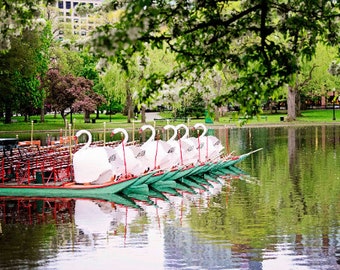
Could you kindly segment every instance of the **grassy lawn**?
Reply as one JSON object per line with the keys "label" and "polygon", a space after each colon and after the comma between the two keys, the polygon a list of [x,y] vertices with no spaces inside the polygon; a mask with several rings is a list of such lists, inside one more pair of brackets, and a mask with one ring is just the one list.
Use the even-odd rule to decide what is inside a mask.
{"label": "grassy lawn", "polygon": [[[340,109],[335,110],[336,121],[333,120],[333,109],[326,109],[324,110],[308,110],[302,111],[302,116],[297,118],[296,122],[289,122],[289,124],[320,123],[332,123],[340,121]],[[287,111],[278,111],[280,112],[271,114],[270,112],[265,113],[258,117],[255,117],[247,120],[246,124],[259,124],[257,125],[266,124],[288,124],[285,120],[287,115]],[[228,117],[223,117],[220,121],[221,123],[226,122],[235,123],[240,122],[245,120],[243,119],[233,118],[233,114]]]}
{"label": "grassy lawn", "polygon": [[[30,122],[24,122],[24,118],[19,116],[14,116],[12,124],[3,124],[3,118],[0,124],[0,131],[10,131],[14,132],[27,131],[32,129],[32,124],[35,131],[48,131],[46,130],[58,131],[61,129],[65,130],[68,125],[64,124],[60,114],[54,119],[54,115],[45,115],[45,123],[40,123],[40,116],[33,116],[30,118]],[[127,123],[126,117],[121,114],[116,114],[111,116],[111,122],[109,115],[101,114],[99,120],[95,118],[95,114],[91,115],[91,120],[94,119],[96,123],[84,123],[83,116],[82,114],[75,114],[72,118],[76,120],[73,128],[77,130],[81,129],[98,130],[103,130],[105,121],[107,130],[117,127],[130,128],[142,126],[139,120],[134,123]],[[258,125],[275,124],[286,124],[286,122],[281,120],[286,118],[286,111],[281,111],[275,114],[265,113],[261,115],[261,116],[246,120],[238,117],[235,113],[227,113],[225,116],[221,117],[219,122],[214,122],[214,125],[227,125],[254,124]],[[340,120],[340,109],[335,110],[336,121],[333,120],[333,112],[332,108],[327,110],[307,110],[302,112],[302,117],[300,117],[294,122],[290,122],[290,124],[319,123],[338,123]],[[198,122],[203,122],[206,120],[192,118],[190,121],[190,126]],[[178,119],[174,122],[171,121],[171,124],[187,123],[187,121],[183,119]],[[157,121],[156,125],[160,127],[165,125],[167,121]],[[171,118],[171,114],[165,113],[161,113],[162,118]],[[153,120],[152,122],[148,124],[154,124]],[[35,123],[31,124],[33,120]]]}

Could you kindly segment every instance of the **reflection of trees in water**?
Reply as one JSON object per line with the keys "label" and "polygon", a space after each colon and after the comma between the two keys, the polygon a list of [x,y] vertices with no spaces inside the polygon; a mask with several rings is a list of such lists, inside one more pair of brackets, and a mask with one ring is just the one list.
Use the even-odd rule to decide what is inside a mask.
{"label": "reflection of trees in water", "polygon": [[[335,254],[336,244],[334,247],[334,242],[339,236],[333,234],[330,230],[330,224],[333,214],[328,207],[333,204],[328,198],[332,197],[331,193],[337,190],[325,189],[320,189],[318,185],[321,179],[323,186],[332,185],[332,173],[327,174],[323,174],[323,167],[325,160],[332,161],[327,158],[332,148],[335,150],[339,142],[339,128],[322,126],[323,127],[313,127],[306,129],[288,128],[288,148],[289,170],[289,178],[292,182],[291,201],[291,205],[295,211],[296,215],[296,226],[308,226],[302,229],[305,233],[299,233],[295,235],[295,250],[298,255],[309,253],[310,246],[313,246],[312,242],[321,237],[320,244],[322,252],[320,258],[332,256]],[[315,231],[309,234],[308,231],[312,226],[314,224]],[[307,219],[311,224],[305,224]],[[311,191],[315,191],[315,195],[311,194]],[[321,235],[317,236],[318,232]]]}
{"label": "reflection of trees in water", "polygon": [[[340,126],[321,126],[319,127],[302,127],[274,128],[262,130],[254,128],[250,133],[247,129],[235,131],[239,136],[231,137],[231,141],[238,139],[241,149],[244,141],[255,140],[251,142],[255,148],[263,146],[264,150],[257,155],[251,157],[241,164],[242,168],[259,178],[260,186],[248,184],[243,181],[233,181],[234,193],[229,198],[227,208],[221,204],[224,193],[217,195],[220,199],[213,198],[209,208],[204,212],[192,216],[191,228],[200,232],[200,237],[207,239],[214,238],[229,241],[232,245],[235,252],[243,252],[235,247],[247,250],[279,250],[282,245],[296,255],[304,255],[307,261],[312,262],[318,260],[328,260],[327,266],[334,265],[335,261],[336,250],[340,250],[340,236],[335,229],[339,224],[339,200],[340,196],[339,165],[339,150]],[[261,251],[257,256],[261,260]],[[281,236],[285,234],[287,238]]]}
{"label": "reflection of trees in water", "polygon": [[302,216],[306,215],[307,211],[306,208],[307,208],[303,192],[302,191],[300,185],[301,168],[300,167],[299,157],[297,153],[298,150],[296,140],[297,140],[296,135],[297,130],[293,127],[288,129],[288,148],[289,170],[289,179],[291,180],[293,187],[291,194],[291,202],[293,206],[297,212],[298,221],[301,221]]}

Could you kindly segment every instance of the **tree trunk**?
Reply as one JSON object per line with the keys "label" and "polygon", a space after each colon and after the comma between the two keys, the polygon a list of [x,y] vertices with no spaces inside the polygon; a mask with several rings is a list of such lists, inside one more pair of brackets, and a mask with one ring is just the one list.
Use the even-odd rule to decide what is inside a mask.
{"label": "tree trunk", "polygon": [[90,111],[85,110],[84,115],[84,122],[86,123],[90,123]]}
{"label": "tree trunk", "polygon": [[40,111],[40,121],[41,123],[45,122],[45,105],[44,107],[45,102],[43,99]]}
{"label": "tree trunk", "polygon": [[11,122],[12,112],[11,105],[9,104],[5,104],[5,119],[4,123],[6,124],[10,124]]}
{"label": "tree trunk", "polygon": [[220,108],[216,106],[213,107],[215,107],[214,120],[214,121],[219,122],[220,116],[220,111],[219,110]]}
{"label": "tree trunk", "polygon": [[296,95],[295,99],[296,98],[295,102],[296,116],[298,117],[302,116],[301,109],[301,98],[300,91],[296,91]]}
{"label": "tree trunk", "polygon": [[64,124],[66,121],[66,116],[64,110],[61,110],[60,115],[61,113],[61,117],[63,118]]}
{"label": "tree trunk", "polygon": [[296,98],[297,92],[295,88],[291,86],[288,86],[288,91],[287,108],[287,121],[295,121],[296,119]]}
{"label": "tree trunk", "polygon": [[142,105],[141,110],[141,123],[146,123],[146,110],[145,106]]}
{"label": "tree trunk", "polygon": [[97,105],[96,115],[96,119],[99,119],[100,117],[100,112],[98,107]]}
{"label": "tree trunk", "polygon": [[133,120],[134,116],[132,97],[132,94],[130,90],[129,83],[130,82],[126,81],[126,98],[127,114],[127,122],[130,123],[131,123],[131,117]]}

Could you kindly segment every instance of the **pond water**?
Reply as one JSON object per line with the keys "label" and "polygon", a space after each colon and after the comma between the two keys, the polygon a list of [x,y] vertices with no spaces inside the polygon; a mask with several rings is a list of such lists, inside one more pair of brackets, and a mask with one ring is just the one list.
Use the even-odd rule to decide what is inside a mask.
{"label": "pond water", "polygon": [[26,200],[18,198],[0,198],[0,269],[228,269],[340,269],[340,126],[318,126],[312,127],[236,128],[215,130],[215,135],[219,136],[228,149],[241,153],[262,148],[237,166],[248,174],[239,178],[228,178],[223,185],[217,185],[208,192],[200,192],[196,195],[185,194],[181,197],[170,196],[168,202],[157,200],[157,207],[140,203],[141,210],[106,202],[87,200]]}

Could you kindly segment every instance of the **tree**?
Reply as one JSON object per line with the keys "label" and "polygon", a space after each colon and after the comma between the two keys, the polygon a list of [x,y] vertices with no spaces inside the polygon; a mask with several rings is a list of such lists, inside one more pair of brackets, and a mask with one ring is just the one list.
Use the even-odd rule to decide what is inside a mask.
{"label": "tree", "polygon": [[83,69],[84,64],[83,59],[82,59],[79,51],[73,48],[68,47],[66,46],[62,46],[59,42],[55,41],[51,44],[50,52],[50,56],[52,60],[51,62],[52,62],[50,67],[58,69],[60,73],[64,75],[69,74],[76,76],[79,75],[76,73]]}
{"label": "tree", "polygon": [[[308,89],[308,85],[312,82],[319,89],[312,92],[325,92],[330,82],[330,76],[326,74],[327,67],[329,63],[331,58],[330,51],[335,51],[335,48],[333,48],[321,43],[318,43],[315,49],[315,53],[313,58],[307,58],[303,61],[304,60],[298,57],[299,65],[299,70],[293,75],[291,75],[291,80],[288,86],[287,105],[287,121],[295,121],[297,116],[302,116],[301,111],[301,97],[302,93]],[[300,54],[297,50],[296,55]],[[313,76],[315,78],[313,81]]]}
{"label": "tree", "polygon": [[13,110],[23,113],[27,118],[34,109],[40,109],[44,103],[43,102],[44,95],[39,87],[40,84],[39,79],[43,76],[47,69],[48,53],[47,53],[49,45],[48,39],[49,27],[47,26],[41,31],[37,29],[33,31],[28,30],[20,37],[11,37],[11,48],[4,54],[0,54],[1,69],[0,76],[1,80],[0,103],[4,106],[6,114],[5,123],[10,123]]}
{"label": "tree", "polygon": [[84,119],[85,123],[90,123],[90,115],[102,103],[106,102],[104,98],[93,90],[93,82],[90,80],[83,77],[77,77],[73,83],[73,85],[67,90],[73,94],[76,97],[74,102],[71,107],[71,111],[80,112],[84,112]]}
{"label": "tree", "polygon": [[71,108],[76,99],[76,97],[72,91],[68,91],[72,86],[75,80],[72,75],[61,75],[58,69],[53,68],[48,71],[45,78],[44,85],[48,90],[46,102],[50,105],[52,110],[56,113],[59,111],[65,122],[68,113],[66,111],[68,108],[71,113]]}
{"label": "tree", "polygon": [[170,73],[165,75],[154,73],[148,78],[148,85],[142,94],[143,99],[146,99],[166,82],[173,80],[182,79],[193,73],[199,74],[216,66],[220,67],[225,64],[237,71],[237,76],[233,83],[233,87],[225,100],[232,99],[238,102],[246,113],[253,114],[260,112],[263,99],[268,99],[281,86],[291,81],[290,75],[294,74],[300,69],[298,58],[309,58],[314,54],[317,41],[326,40],[333,44],[338,44],[339,24],[338,20],[340,3],[336,1],[314,1],[307,4],[305,0],[285,1],[253,0],[243,1],[173,1],[161,0],[153,1],[145,0],[143,1],[126,1],[114,3],[122,3],[124,11],[119,21],[115,24],[106,24],[98,27],[92,36],[92,46],[96,49],[98,54],[114,59],[127,69],[129,58],[138,51],[145,51],[147,42],[152,47],[162,48],[166,45],[169,50],[176,53],[177,67]]}
{"label": "tree", "polygon": [[[83,77],[92,81],[93,83],[93,90],[99,94],[102,89],[102,85],[99,80],[99,73],[96,67],[98,62],[98,59],[91,54],[90,54],[88,49],[86,48],[81,51],[80,55],[83,64],[81,68],[76,72],[77,76],[82,77]],[[96,109],[97,114],[96,117],[98,120],[99,116],[99,111],[98,107]],[[101,104],[97,104],[97,107],[98,106],[103,105]]]}
{"label": "tree", "polygon": [[39,78],[38,99],[37,104],[40,109],[40,121],[44,123],[45,109],[46,89],[45,89],[41,86],[45,75],[48,70],[50,62],[50,55],[49,53],[53,35],[51,31],[51,25],[48,21],[46,26],[43,30],[40,35],[41,44],[37,50],[36,51],[36,59],[38,64],[38,68],[37,70]]}
{"label": "tree", "polygon": [[287,121],[295,121],[297,116],[301,116],[301,110],[300,112],[301,104],[301,92],[303,87],[308,84],[308,82],[312,79],[312,75],[313,71],[316,67],[316,65],[314,65],[314,66],[310,68],[308,76],[303,76],[302,74],[298,73],[296,75],[293,83],[291,83],[288,87],[287,111]]}
{"label": "tree", "polygon": [[[132,76],[129,78],[123,70],[117,65],[111,65],[102,76],[103,90],[105,96],[109,103],[109,109],[111,114],[112,105],[116,102],[123,104],[125,104],[126,111],[131,111],[131,109],[133,113],[133,108],[131,108],[132,101],[131,100],[132,96],[131,89],[132,80],[133,80]],[[132,117],[131,113],[127,113],[128,117],[127,121],[130,122]]]}
{"label": "tree", "polygon": [[47,74],[45,83],[49,88],[49,94],[47,100],[50,104],[52,108],[55,112],[59,110],[62,117],[66,122],[66,116],[71,113],[71,124],[72,122],[72,112],[84,112],[84,121],[89,124],[90,120],[90,113],[94,111],[97,107],[101,103],[105,102],[105,99],[101,96],[93,91],[93,84],[91,80],[86,79],[82,77],[75,77],[69,74],[67,75],[61,75],[57,69],[50,69]]}
{"label": "tree", "polygon": [[[332,76],[339,77],[340,75],[340,63],[335,62],[337,61],[332,61],[329,67],[328,71]],[[334,93],[332,102],[333,104],[338,103],[340,103],[340,97],[339,93],[336,97],[335,92],[335,88],[333,88]]]}
{"label": "tree", "polygon": [[[110,104],[116,101],[120,102],[126,106],[124,110],[127,116],[128,124],[134,117],[134,110],[135,106],[139,104],[138,96],[143,86],[142,81],[143,77],[148,76],[148,68],[150,68],[150,59],[142,56],[136,56],[133,61],[129,62],[129,72],[127,72],[118,65],[116,64],[110,65],[103,76],[102,76],[104,87],[106,90],[106,96],[108,97]],[[140,105],[145,108],[143,104]]]}
{"label": "tree", "polygon": [[13,38],[21,36],[25,31],[29,30],[33,30],[45,21],[41,18],[43,4],[47,5],[52,4],[56,1],[52,0],[17,0],[15,1],[0,1],[0,8],[1,12],[0,21],[0,52],[8,51],[11,47],[11,42]]}
{"label": "tree", "polygon": [[313,72],[313,76],[311,81],[304,87],[304,91],[311,97],[318,97],[326,95],[328,91],[336,87],[339,82],[339,80],[328,72],[327,72],[329,67],[332,60],[336,58],[337,53],[337,49],[334,47],[330,47],[323,44],[318,44],[316,51],[316,55],[309,64],[309,68],[314,65],[316,65],[315,71]]}

